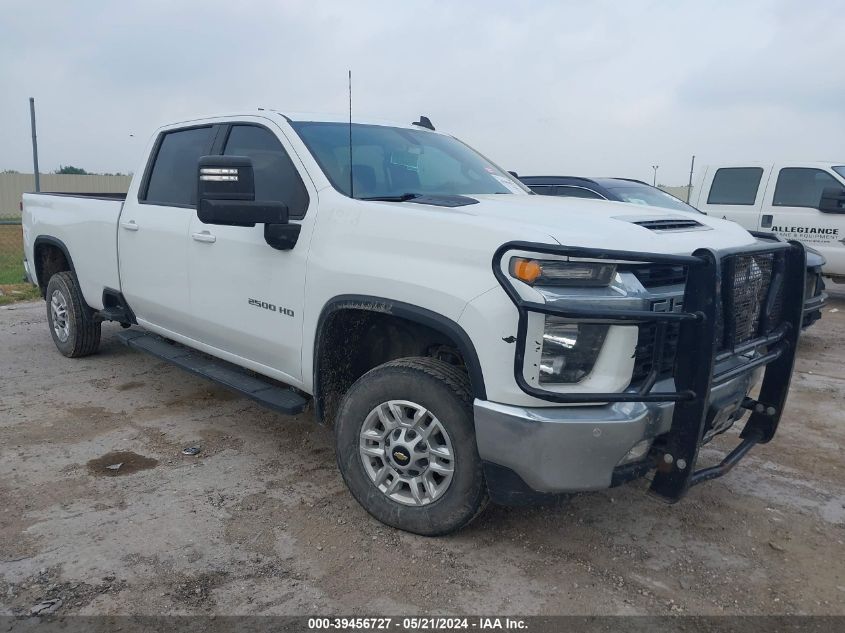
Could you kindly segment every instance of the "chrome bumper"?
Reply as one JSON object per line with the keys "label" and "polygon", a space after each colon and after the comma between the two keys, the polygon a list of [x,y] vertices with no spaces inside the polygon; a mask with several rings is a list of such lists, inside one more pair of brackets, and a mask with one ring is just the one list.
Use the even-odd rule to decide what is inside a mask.
{"label": "chrome bumper", "polygon": [[[524,483],[524,492],[551,494],[602,489],[611,487],[616,468],[630,465],[624,460],[633,447],[644,440],[650,440],[670,430],[675,403],[618,402],[595,406],[544,407],[528,408],[475,400],[474,411],[477,444],[480,457],[489,471],[500,473],[507,468]],[[739,376],[713,388],[710,401],[726,408],[736,408],[760,377],[762,370],[758,369]],[[513,488],[514,477],[509,477],[509,483],[502,483],[502,477],[487,478],[492,498],[505,503],[515,492],[501,487]],[[664,384],[655,385],[657,389],[672,389],[673,383],[669,380]]]}

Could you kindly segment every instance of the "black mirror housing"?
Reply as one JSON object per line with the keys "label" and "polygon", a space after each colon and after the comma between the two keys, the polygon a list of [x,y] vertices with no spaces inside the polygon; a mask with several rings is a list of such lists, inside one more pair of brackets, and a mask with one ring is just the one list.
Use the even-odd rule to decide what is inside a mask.
{"label": "black mirror housing", "polygon": [[198,177],[197,198],[198,202],[204,199],[225,200],[246,200],[251,201],[255,199],[254,171],[250,157],[213,155],[201,157],[198,162]]}
{"label": "black mirror housing", "polygon": [[197,210],[198,217],[204,224],[251,227],[257,224],[288,224],[288,209],[286,205],[278,202],[266,202],[246,200],[217,200],[205,198],[201,198]]}
{"label": "black mirror housing", "polygon": [[845,214],[845,188],[829,187],[825,187],[822,192],[818,208],[821,212],[828,213]]}
{"label": "black mirror housing", "polygon": [[201,157],[198,162],[197,211],[198,217],[204,224],[251,227],[257,224],[288,224],[288,210],[286,205],[280,202],[255,200],[254,170],[250,157],[213,155]]}

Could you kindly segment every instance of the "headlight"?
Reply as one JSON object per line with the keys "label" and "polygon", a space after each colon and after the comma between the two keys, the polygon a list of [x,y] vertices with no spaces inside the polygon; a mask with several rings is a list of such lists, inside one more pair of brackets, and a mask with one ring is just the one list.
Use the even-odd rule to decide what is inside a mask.
{"label": "headlight", "polygon": [[545,319],[539,378],[540,384],[558,384],[579,382],[591,372],[602,346],[608,330],[608,325],[575,323],[567,321],[561,318],[547,315]]}
{"label": "headlight", "polygon": [[509,268],[511,276],[533,286],[607,286],[613,278],[616,268],[615,264],[596,262],[589,262],[546,260],[538,260],[515,257],[511,259]]}

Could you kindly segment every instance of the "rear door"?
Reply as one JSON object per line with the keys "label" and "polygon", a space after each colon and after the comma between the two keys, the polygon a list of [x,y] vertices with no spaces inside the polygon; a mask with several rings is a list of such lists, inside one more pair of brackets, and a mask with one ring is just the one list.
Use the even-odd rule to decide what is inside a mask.
{"label": "rear door", "polygon": [[199,157],[209,153],[218,128],[211,124],[164,131],[159,135],[152,149],[146,170],[136,195],[128,195],[119,219],[118,242],[121,289],[140,324],[188,336],[191,332],[190,300],[189,296],[187,247],[189,225],[195,216],[197,167]]}
{"label": "rear door", "polygon": [[305,173],[279,128],[264,119],[247,119],[226,126],[221,147],[224,154],[250,157],[253,163],[256,200],[284,202],[288,207],[291,223],[300,223],[302,228],[295,248],[285,251],[276,250],[265,242],[263,224],[250,227],[207,225],[191,214],[187,251],[190,275],[192,320],[200,341],[214,348],[211,352],[282,380],[295,382],[301,380],[301,349],[306,259],[315,213],[308,213],[309,205],[316,200],[316,194],[299,172]]}
{"label": "rear door", "polygon": [[784,239],[800,241],[820,252],[827,260],[826,272],[845,271],[845,246],[841,241],[845,232],[845,215],[820,212],[818,208],[822,191],[825,187],[842,188],[843,184],[832,174],[824,169],[813,167],[800,167],[787,164],[777,165],[764,199],[761,230],[774,233]]}
{"label": "rear door", "polygon": [[704,177],[698,208],[710,215],[733,221],[750,231],[758,230],[760,222],[760,212],[766,183],[772,166],[726,166],[728,167],[709,168]]}

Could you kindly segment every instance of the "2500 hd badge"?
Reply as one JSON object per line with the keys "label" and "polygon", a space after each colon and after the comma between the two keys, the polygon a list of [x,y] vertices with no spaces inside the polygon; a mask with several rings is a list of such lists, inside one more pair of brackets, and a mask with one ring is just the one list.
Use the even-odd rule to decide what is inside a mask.
{"label": "2500 hd badge", "polygon": [[250,305],[258,307],[269,310],[269,311],[278,312],[281,314],[292,317],[294,316],[294,311],[288,308],[282,307],[278,307],[274,304],[263,301],[257,299],[249,298],[248,301]]}

